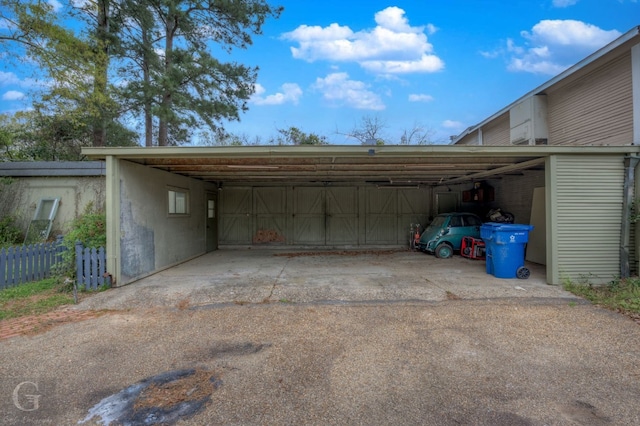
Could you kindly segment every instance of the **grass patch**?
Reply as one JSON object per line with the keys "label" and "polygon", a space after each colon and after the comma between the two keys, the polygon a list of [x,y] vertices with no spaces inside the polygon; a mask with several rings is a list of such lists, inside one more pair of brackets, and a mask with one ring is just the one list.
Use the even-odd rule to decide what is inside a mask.
{"label": "grass patch", "polygon": [[36,282],[18,285],[18,286],[6,289],[0,291],[0,320],[15,318],[28,315],[36,315],[46,313],[54,310],[61,306],[74,303],[73,295],[62,291],[59,283],[55,278],[51,278]]}
{"label": "grass patch", "polygon": [[626,314],[635,318],[640,314],[640,278],[634,277],[635,278],[617,279],[606,285],[594,285],[588,282],[576,283],[569,281],[564,284],[565,290],[584,298],[597,305]]}

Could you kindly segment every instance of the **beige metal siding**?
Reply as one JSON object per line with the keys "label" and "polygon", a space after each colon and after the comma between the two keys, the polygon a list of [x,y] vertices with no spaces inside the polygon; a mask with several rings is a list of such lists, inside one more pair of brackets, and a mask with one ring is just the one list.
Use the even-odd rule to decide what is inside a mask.
{"label": "beige metal siding", "polygon": [[559,284],[568,279],[575,281],[586,279],[593,283],[605,283],[620,275],[620,249],[623,196],[624,160],[621,156],[556,156],[551,163],[551,220],[555,222],[552,226],[552,250],[550,254],[553,267],[554,284]]}
{"label": "beige metal siding", "polygon": [[549,145],[630,145],[633,139],[633,97],[631,71],[631,57],[629,53],[603,66],[597,70],[554,92],[548,92],[549,134]]}
{"label": "beige metal siding", "polygon": [[489,146],[495,145],[504,146],[510,146],[510,127],[509,114],[507,111],[506,113],[487,124],[483,129],[483,146]]}
{"label": "beige metal siding", "polygon": [[455,144],[457,145],[479,145],[478,136],[478,131],[476,131],[467,135],[466,135]]}

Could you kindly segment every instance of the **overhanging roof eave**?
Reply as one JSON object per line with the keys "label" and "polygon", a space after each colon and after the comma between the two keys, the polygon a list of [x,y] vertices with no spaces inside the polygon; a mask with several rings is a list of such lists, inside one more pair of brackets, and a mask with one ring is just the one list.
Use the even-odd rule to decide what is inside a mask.
{"label": "overhanging roof eave", "polygon": [[260,146],[238,147],[130,147],[122,148],[112,147],[106,148],[88,147],[82,148],[82,154],[93,160],[103,160],[108,157],[135,160],[166,158],[256,158],[279,157],[299,158],[328,157],[409,157],[418,156],[441,157],[476,157],[493,156],[542,157],[565,154],[580,155],[601,155],[640,154],[640,146],[631,145],[621,146],[480,146],[458,145],[431,145],[409,146],[390,145],[384,146],[328,146]]}

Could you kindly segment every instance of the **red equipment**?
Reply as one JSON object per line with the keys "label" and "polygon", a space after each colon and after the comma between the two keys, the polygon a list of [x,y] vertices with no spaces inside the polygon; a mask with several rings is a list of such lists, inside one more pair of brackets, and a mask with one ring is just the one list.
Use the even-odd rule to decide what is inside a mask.
{"label": "red equipment", "polygon": [[480,239],[467,236],[462,238],[460,253],[461,256],[466,257],[472,259],[485,259],[486,254],[485,249],[485,243]]}

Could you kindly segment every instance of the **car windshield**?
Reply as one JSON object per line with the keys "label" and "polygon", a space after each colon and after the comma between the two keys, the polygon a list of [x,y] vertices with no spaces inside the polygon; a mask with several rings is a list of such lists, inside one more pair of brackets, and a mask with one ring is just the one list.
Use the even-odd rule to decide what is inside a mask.
{"label": "car windshield", "polygon": [[436,216],[436,217],[431,223],[428,227],[429,228],[439,228],[443,227],[446,221],[446,216]]}

